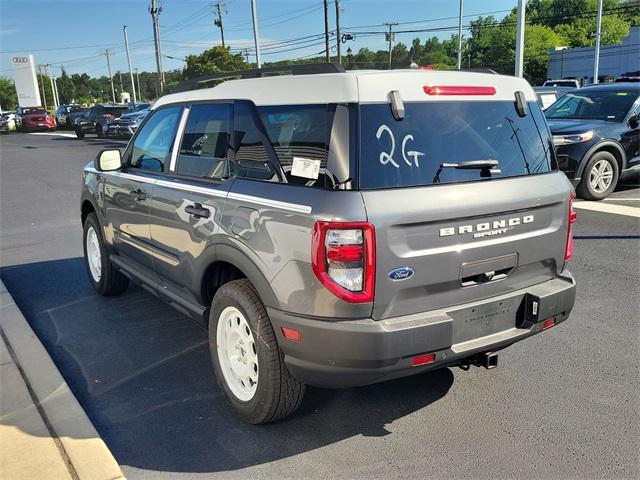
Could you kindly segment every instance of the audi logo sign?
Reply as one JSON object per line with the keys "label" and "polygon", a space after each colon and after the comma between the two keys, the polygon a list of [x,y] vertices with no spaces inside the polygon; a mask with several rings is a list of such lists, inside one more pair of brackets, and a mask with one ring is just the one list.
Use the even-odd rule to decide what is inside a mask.
{"label": "audi logo sign", "polygon": [[12,61],[14,62],[12,63],[29,63],[29,58],[27,57],[13,57]]}
{"label": "audi logo sign", "polygon": [[35,61],[33,55],[29,54],[17,54],[11,58],[14,77],[14,82],[17,93],[19,106],[23,107],[38,106],[42,104],[35,68]]}

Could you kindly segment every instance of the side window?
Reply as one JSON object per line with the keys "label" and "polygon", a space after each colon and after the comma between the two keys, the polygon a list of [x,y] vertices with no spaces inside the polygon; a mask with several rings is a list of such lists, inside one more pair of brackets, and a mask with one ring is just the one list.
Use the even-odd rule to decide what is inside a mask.
{"label": "side window", "polygon": [[259,129],[257,124],[260,120],[255,113],[255,108],[250,104],[246,102],[236,102],[234,116],[235,120],[235,124],[234,128],[236,145],[235,156],[235,161],[233,168],[236,177],[256,180],[271,181],[277,181],[278,178],[270,161],[269,155],[264,143],[266,140],[265,136]]}
{"label": "side window", "polygon": [[176,133],[176,129],[182,109],[181,105],[180,107],[171,107],[160,109],[153,113],[143,128],[136,137],[132,147],[132,153],[130,163],[130,167],[159,172],[163,172],[165,163],[169,161],[174,140]]}
{"label": "side window", "polygon": [[226,173],[226,166],[230,141],[231,121],[231,104],[198,104],[191,107],[184,134],[181,143],[177,162],[176,173],[201,178],[222,178]]}

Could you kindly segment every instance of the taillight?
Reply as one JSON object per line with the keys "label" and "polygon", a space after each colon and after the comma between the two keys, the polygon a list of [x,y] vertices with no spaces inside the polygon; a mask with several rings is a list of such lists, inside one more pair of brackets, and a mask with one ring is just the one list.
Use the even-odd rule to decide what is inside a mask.
{"label": "taillight", "polygon": [[315,223],[312,242],[312,267],[316,276],[324,286],[341,299],[353,303],[372,302],[374,293],[375,265],[375,232],[372,224],[364,222],[319,222]]}
{"label": "taillight", "polygon": [[469,95],[473,96],[478,95],[496,95],[496,89],[491,86],[424,86],[423,89],[426,94],[431,96],[440,95]]}
{"label": "taillight", "polygon": [[572,224],[576,222],[577,216],[573,206],[573,202],[576,197],[575,192],[569,196],[568,201],[569,205],[568,224],[568,229],[566,243],[564,259],[566,261],[572,257],[574,249],[574,242],[572,234]]}

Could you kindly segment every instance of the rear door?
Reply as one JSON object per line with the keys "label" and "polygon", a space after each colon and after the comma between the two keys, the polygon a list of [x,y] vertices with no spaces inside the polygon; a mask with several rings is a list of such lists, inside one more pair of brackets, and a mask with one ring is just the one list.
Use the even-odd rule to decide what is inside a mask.
{"label": "rear door", "polygon": [[[563,267],[567,232],[568,198],[571,188],[564,175],[556,171],[552,143],[539,106],[531,97],[524,117],[519,115],[512,100],[455,99],[406,103],[404,120],[396,120],[388,103],[367,104],[360,106],[360,184],[369,220],[376,229],[376,281],[373,317],[379,319],[439,309],[495,296],[554,278]],[[455,167],[474,160],[497,160],[497,168],[464,169]]]}
{"label": "rear door", "polygon": [[181,135],[176,138],[175,149],[176,153],[169,172],[155,183],[150,208],[150,230],[152,243],[162,254],[155,263],[156,272],[176,286],[188,289],[194,281],[197,262],[207,247],[215,241],[214,236],[220,231],[224,206],[231,181],[229,177],[228,162],[232,123],[232,104],[224,102],[193,104],[182,114]]}

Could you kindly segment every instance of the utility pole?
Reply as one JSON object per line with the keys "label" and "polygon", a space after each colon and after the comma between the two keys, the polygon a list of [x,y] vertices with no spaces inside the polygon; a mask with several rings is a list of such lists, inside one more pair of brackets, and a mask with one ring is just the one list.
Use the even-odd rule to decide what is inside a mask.
{"label": "utility pole", "polygon": [[389,70],[391,70],[392,66],[392,49],[393,45],[394,35],[392,31],[392,27],[398,25],[398,23],[396,22],[387,22],[383,25],[388,26],[389,30],[386,34],[386,39],[388,42],[389,64]]}
{"label": "utility pole", "polygon": [[214,22],[214,25],[219,28],[220,28],[221,38],[222,47],[224,48],[226,47],[224,37],[223,23],[222,16],[222,9],[223,5],[219,2],[217,2],[214,6],[216,7],[217,13],[217,18]]}
{"label": "utility pole", "polygon": [[49,77],[51,88],[54,106],[56,110],[58,106],[56,99],[56,95],[54,83],[52,74],[51,69],[51,65],[49,64],[45,64],[44,66],[47,73]]}
{"label": "utility pole", "polygon": [[515,77],[523,77],[523,64],[524,42],[525,18],[526,0],[518,0],[517,22],[516,29],[515,61]]}
{"label": "utility pole", "polygon": [[160,92],[164,91],[165,79],[162,61],[162,56],[160,39],[159,16],[162,10],[162,7],[158,7],[158,0],[151,0],[151,4],[149,11],[152,17],[154,41],[157,72],[157,85]]}
{"label": "utility pole", "polygon": [[142,101],[142,95],[140,87],[139,77],[139,73],[138,68],[135,68],[136,82],[138,95],[141,101]]}
{"label": "utility pole", "polygon": [[329,40],[328,19],[328,0],[324,0],[324,16],[325,38],[325,59],[328,64],[330,61]]}
{"label": "utility pole", "polygon": [[105,49],[105,53],[107,64],[108,73],[111,87],[112,96],[112,100],[114,104],[116,103],[116,99],[114,85],[110,61],[110,57],[112,54],[110,49]]}
{"label": "utility pole", "polygon": [[460,70],[462,62],[462,32],[463,10],[463,0],[460,0],[459,13],[458,37],[457,65],[457,69]]}
{"label": "utility pole", "polygon": [[127,55],[128,64],[130,76],[132,90],[133,96],[133,104],[137,103],[137,99],[132,67],[131,58],[129,49],[127,28],[126,24],[123,28],[124,36],[125,48]]}
{"label": "utility pole", "polygon": [[340,22],[340,0],[335,0],[336,18],[336,24],[337,56],[337,60],[340,65],[342,60],[341,55],[341,45]]}
{"label": "utility pole", "polygon": [[47,104],[44,85],[44,80],[42,70],[42,65],[38,65],[38,71],[40,78],[39,77],[40,83],[39,81],[42,92],[42,97],[44,105],[44,108],[47,109]]}
{"label": "utility pole", "polygon": [[258,23],[257,19],[257,15],[256,0],[251,0],[252,12],[253,27],[255,48],[256,50],[256,66],[259,70],[261,67],[260,51],[259,32]]}
{"label": "utility pole", "polygon": [[244,55],[246,59],[246,63],[249,63],[249,50],[250,49],[246,48],[244,50]]}
{"label": "utility pole", "polygon": [[595,53],[594,66],[593,83],[595,84],[599,83],[598,75],[599,71],[599,64],[600,46],[602,33],[601,28],[602,14],[603,4],[603,0],[598,0],[598,5],[597,24],[595,38],[596,36]]}
{"label": "utility pole", "polygon": [[124,90],[123,86],[122,75],[120,71],[118,71],[119,78],[120,90],[121,95]]}

